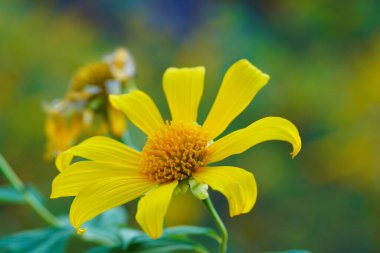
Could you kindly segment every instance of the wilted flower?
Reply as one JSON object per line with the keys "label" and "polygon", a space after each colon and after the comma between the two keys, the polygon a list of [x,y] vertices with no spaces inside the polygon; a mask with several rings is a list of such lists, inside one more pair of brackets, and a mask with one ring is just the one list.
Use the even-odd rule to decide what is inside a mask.
{"label": "wilted flower", "polygon": [[135,65],[132,57],[129,51],[124,48],[119,48],[114,52],[110,54],[105,56],[104,59],[109,65],[112,73],[115,79],[119,81],[125,81],[135,76],[136,68],[135,70]]}
{"label": "wilted flower", "polygon": [[48,140],[47,147],[48,152],[47,159],[51,156],[56,156],[63,150],[65,150],[75,144],[74,142],[78,137],[83,127],[83,114],[73,112],[68,118],[65,114],[58,113],[59,107],[62,107],[62,103],[56,102],[52,102],[51,106],[46,109],[47,116],[45,126],[45,132]]}
{"label": "wilted flower", "polygon": [[66,94],[63,98],[44,105],[47,116],[45,127],[47,142],[46,158],[50,159],[78,142],[78,137],[104,134],[108,133],[117,138],[121,138],[126,128],[125,116],[118,110],[112,107],[108,99],[108,95],[113,94],[120,94],[134,89],[133,79],[135,75],[135,69],[133,60],[129,52],[123,48],[119,48],[115,52],[104,57],[104,61],[89,64],[79,69],[70,82],[69,88]]}

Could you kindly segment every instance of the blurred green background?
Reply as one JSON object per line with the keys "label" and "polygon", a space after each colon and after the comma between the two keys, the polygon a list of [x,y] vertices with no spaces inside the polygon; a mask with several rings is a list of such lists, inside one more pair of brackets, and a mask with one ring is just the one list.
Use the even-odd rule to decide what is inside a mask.
{"label": "blurred green background", "polygon": [[[128,47],[135,58],[138,74],[136,79],[138,86],[154,98],[165,117],[170,116],[161,87],[162,72],[169,66],[179,67],[204,65],[207,69],[205,93],[201,103],[200,122],[204,120],[212,104],[223,76],[228,67],[238,59],[246,58],[272,77],[270,82],[257,96],[253,102],[231,125],[227,132],[243,127],[264,116],[282,116],[292,121],[299,129],[303,142],[301,153],[293,161],[289,155],[291,148],[289,144],[272,142],[259,145],[240,155],[227,159],[226,164],[238,166],[254,172],[259,188],[258,202],[251,213],[230,219],[226,200],[217,193],[213,194],[218,209],[230,230],[230,252],[254,252],[301,248],[316,252],[380,252],[380,246],[380,77],[380,21],[379,16],[380,2],[375,0],[321,1],[286,0],[254,1],[210,1],[206,0],[184,1],[60,1],[0,1],[0,149],[22,179],[37,186],[47,197],[50,193],[51,181],[57,172],[53,164],[43,161],[45,139],[43,130],[45,117],[41,103],[62,96],[72,75],[83,64],[98,60],[102,56],[120,46]],[[205,209],[199,201],[184,196],[175,199],[169,211],[167,225],[183,224],[213,226]],[[44,226],[43,222],[28,206],[0,206],[0,235],[6,235],[20,230]],[[56,215],[68,212],[71,199],[59,199],[46,203]],[[127,206],[133,220],[135,203]],[[7,183],[0,177],[0,184]]]}

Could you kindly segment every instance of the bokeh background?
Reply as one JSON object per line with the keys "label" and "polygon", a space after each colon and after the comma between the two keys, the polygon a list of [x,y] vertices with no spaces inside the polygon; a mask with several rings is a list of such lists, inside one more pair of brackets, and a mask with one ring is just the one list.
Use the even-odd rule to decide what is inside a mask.
{"label": "bokeh background", "polygon": [[[82,65],[96,60],[119,46],[128,46],[134,57],[138,72],[137,85],[152,96],[167,118],[169,113],[161,86],[162,73],[169,65],[178,67],[203,65],[207,68],[205,93],[201,103],[200,118],[202,122],[211,106],[225,71],[236,60],[246,58],[271,76],[271,81],[257,96],[253,102],[233,123],[227,132],[246,126],[255,120],[269,115],[286,117],[298,126],[303,142],[303,150],[293,161],[289,155],[290,144],[270,142],[259,145],[241,155],[230,158],[227,162],[254,172],[259,188],[258,202],[252,212],[232,219],[228,217],[227,201],[218,193],[212,194],[230,232],[231,252],[249,252],[281,250],[299,248],[317,252],[380,252],[380,77],[380,21],[378,13],[380,4],[378,0],[318,1],[291,0],[235,1],[211,1],[205,0],[183,1],[63,1],[0,1],[0,150],[23,180],[37,186],[44,195],[49,196],[52,178],[57,174],[54,165],[43,160],[45,142],[42,103],[63,96],[72,75]],[[186,195],[175,199],[170,208],[167,225],[183,224],[213,226],[202,203]],[[26,206],[0,206],[0,235],[5,235],[21,230],[44,226],[43,221]],[[70,199],[59,199],[46,203],[55,214],[62,214],[69,210]],[[135,202],[128,206],[133,226]],[[0,177],[0,184],[7,183]]]}

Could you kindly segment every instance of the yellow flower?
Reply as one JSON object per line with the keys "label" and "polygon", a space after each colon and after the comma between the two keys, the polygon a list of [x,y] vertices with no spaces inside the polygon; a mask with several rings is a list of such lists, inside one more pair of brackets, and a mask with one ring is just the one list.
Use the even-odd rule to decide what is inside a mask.
{"label": "yellow flower", "polygon": [[[141,153],[121,143],[109,138],[97,136],[89,139],[61,154],[56,160],[56,164],[61,173],[54,179],[51,197],[76,196],[70,209],[70,219],[73,226],[80,231],[83,223],[109,209],[142,196],[138,204],[136,219],[146,233],[153,238],[159,238],[162,232],[163,220],[174,191],[179,183],[190,181],[190,187],[206,184],[225,195],[229,203],[230,216],[249,212],[254,206],[258,194],[253,174],[238,167],[226,166],[210,166],[210,164],[220,161],[232,155],[241,153],[259,143],[270,140],[287,141],[293,145],[293,157],[300,151],[301,143],[297,128],[288,120],[277,117],[268,117],[257,121],[245,128],[231,133],[221,138],[216,139],[228,126],[248,105],[257,93],[269,80],[269,76],[265,74],[245,60],[239,60],[227,71],[218,94],[209,114],[202,126],[197,123],[197,112],[203,90],[205,67],[185,68],[169,68],[163,75],[163,87],[173,120],[165,122],[152,99],[144,92],[137,90],[127,94],[110,96],[111,103],[126,114],[129,119],[147,135],[147,141]],[[89,160],[70,164],[75,155]],[[201,192],[205,187],[199,187]]]}

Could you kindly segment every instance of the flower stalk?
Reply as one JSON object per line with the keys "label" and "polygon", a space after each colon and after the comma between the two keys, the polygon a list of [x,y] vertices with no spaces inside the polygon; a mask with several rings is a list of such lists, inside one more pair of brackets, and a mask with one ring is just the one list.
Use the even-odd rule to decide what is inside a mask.
{"label": "flower stalk", "polygon": [[207,198],[203,200],[203,201],[211,215],[215,222],[221,234],[220,250],[218,251],[221,253],[226,253],[227,251],[227,247],[228,233],[226,228],[224,224],[216,210],[212,202],[210,197]]}
{"label": "flower stalk", "polygon": [[23,197],[26,203],[30,205],[37,214],[42,218],[49,224],[56,227],[61,226],[61,222],[41,203],[41,201],[32,194],[25,185],[15,173],[4,157],[0,153],[0,170],[9,182]]}

